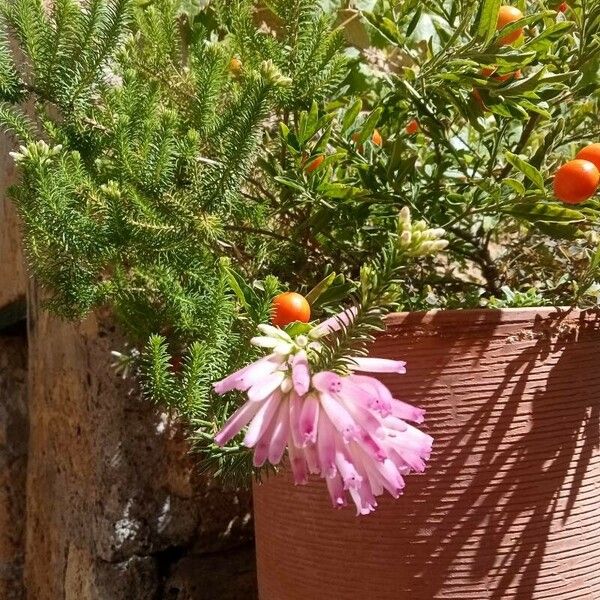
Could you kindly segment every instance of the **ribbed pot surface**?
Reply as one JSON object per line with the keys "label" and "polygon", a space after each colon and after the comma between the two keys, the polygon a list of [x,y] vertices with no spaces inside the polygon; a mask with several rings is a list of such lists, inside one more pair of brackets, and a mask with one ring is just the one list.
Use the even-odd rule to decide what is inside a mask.
{"label": "ribbed pot surface", "polygon": [[600,600],[600,313],[546,309],[517,309],[497,311],[447,311],[392,315],[387,334],[377,341],[372,356],[407,360],[407,375],[381,377],[398,398],[427,408],[425,430],[435,437],[434,454],[425,474],[408,476],[405,494],[398,500],[383,496],[375,514],[356,518],[353,505],[340,510],[332,509],[324,482],[318,480],[295,488],[288,473],[270,478],[254,490],[260,600]]}

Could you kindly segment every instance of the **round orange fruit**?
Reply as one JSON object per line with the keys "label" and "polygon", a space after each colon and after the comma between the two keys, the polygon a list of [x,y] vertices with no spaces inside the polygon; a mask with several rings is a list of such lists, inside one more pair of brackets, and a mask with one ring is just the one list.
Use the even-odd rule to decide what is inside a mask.
{"label": "round orange fruit", "polygon": [[305,297],[298,293],[294,292],[284,292],[275,297],[272,304],[272,323],[277,326],[283,327],[291,323],[299,321],[305,323],[309,322],[311,313],[309,304]]}
{"label": "round orange fruit", "polygon": [[566,163],[560,167],[556,173],[553,184],[555,197],[568,204],[578,204],[588,199],[594,195],[600,183],[600,172],[596,166],[591,162],[586,160],[576,159]]}
{"label": "round orange fruit", "polygon": [[[507,5],[502,5],[500,9],[497,22],[497,30],[501,30],[502,28],[523,18],[523,13],[518,8]],[[517,29],[500,38],[498,42],[502,45],[508,45],[513,43],[520,38],[523,32],[523,28],[517,28]]]}
{"label": "round orange fruit", "polygon": [[313,172],[320,167],[323,162],[325,158],[323,155],[318,155],[307,163],[304,168],[307,173],[311,173]]}
{"label": "round orange fruit", "polygon": [[586,160],[593,163],[600,172],[600,143],[594,143],[589,145],[584,148],[576,155],[576,159]]}

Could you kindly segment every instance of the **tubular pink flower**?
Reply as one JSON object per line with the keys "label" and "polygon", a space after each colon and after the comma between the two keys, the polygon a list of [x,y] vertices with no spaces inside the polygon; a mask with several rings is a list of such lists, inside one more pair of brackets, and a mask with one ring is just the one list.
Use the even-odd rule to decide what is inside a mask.
{"label": "tubular pink flower", "polygon": [[313,444],[309,444],[304,447],[303,450],[306,460],[309,472],[315,475],[319,475],[321,472],[316,446]]}
{"label": "tubular pink flower", "polygon": [[277,417],[274,417],[266,428],[258,441],[254,447],[253,462],[253,466],[258,468],[264,465],[267,460],[271,441]]}
{"label": "tubular pink flower", "polygon": [[371,409],[378,412],[384,417],[391,413],[391,402],[392,398],[391,393],[385,394],[381,392],[377,384],[381,383],[371,377],[353,374],[344,379],[344,394],[354,396],[355,400],[365,404],[367,408]]}
{"label": "tubular pink flower", "polygon": [[292,380],[295,391],[300,397],[309,391],[310,385],[310,375],[308,359],[305,351],[301,349],[292,359]]}
{"label": "tubular pink flower", "polygon": [[256,414],[261,407],[261,403],[251,403],[247,402],[234,413],[215,437],[215,443],[220,446],[224,446],[226,444],[246,426]]}
{"label": "tubular pink flower", "polygon": [[334,508],[340,508],[346,505],[345,493],[342,479],[337,473],[331,477],[326,477],[326,482],[328,489],[332,502]]}
{"label": "tubular pink flower", "polygon": [[335,373],[331,372],[321,372],[314,375],[312,379],[313,386],[320,392],[328,394],[335,394],[341,391],[342,387],[342,377]]}
{"label": "tubular pink flower", "polygon": [[300,448],[296,447],[291,438],[288,441],[288,456],[291,469],[293,474],[295,485],[305,485],[308,481],[308,475],[306,461],[305,457]]}
{"label": "tubular pink flower", "polygon": [[367,515],[374,511],[377,506],[377,503],[371,489],[368,485],[362,485],[358,490],[350,488],[349,492],[357,508],[357,515]]}
{"label": "tubular pink flower", "polygon": [[281,397],[280,393],[274,393],[261,405],[259,410],[250,423],[244,439],[244,444],[248,447],[253,447],[266,431],[278,408]]}
{"label": "tubular pink flower", "polygon": [[306,446],[315,443],[317,438],[317,432],[319,413],[319,401],[315,394],[308,394],[305,398],[300,417],[300,438],[302,442],[302,446]]}
{"label": "tubular pink flower", "polygon": [[289,408],[290,429],[293,442],[298,448],[302,447],[303,443],[302,435],[300,429],[300,417],[303,405],[303,401],[293,389],[290,393]]}
{"label": "tubular pink flower", "polygon": [[270,438],[270,442],[268,452],[268,459],[271,464],[276,465],[280,462],[284,454],[290,430],[289,407],[289,401],[285,398],[280,404],[280,408],[274,422],[275,424]]}
{"label": "tubular pink flower", "polygon": [[344,484],[344,489],[348,490],[360,488],[363,481],[363,477],[359,473],[356,468],[354,463],[349,458],[343,448],[339,447],[336,449],[335,460],[338,472],[341,476]]}
{"label": "tubular pink flower", "polygon": [[326,477],[333,477],[337,471],[335,460],[336,450],[335,446],[336,434],[335,430],[328,417],[324,413],[320,418],[318,427],[317,448],[319,462],[321,474]]}
{"label": "tubular pink flower", "polygon": [[320,396],[321,405],[335,428],[340,432],[345,443],[357,438],[359,434],[359,428],[346,409],[340,403],[327,393],[321,393]]}
{"label": "tubular pink flower", "polygon": [[373,358],[356,357],[352,359],[353,364],[350,366],[353,370],[360,371],[364,371],[374,373],[389,373],[406,374],[406,362],[386,359]]}
{"label": "tubular pink flower", "polygon": [[245,391],[251,387],[255,382],[271,374],[281,365],[283,361],[281,357],[275,354],[271,354],[248,365],[228,376],[222,380],[213,384],[213,388],[216,393],[220,395],[236,389],[241,391]]}
{"label": "tubular pink flower", "polygon": [[264,400],[279,388],[285,378],[285,373],[281,371],[277,371],[265,377],[260,381],[257,381],[247,392],[248,399],[255,402]]}
{"label": "tubular pink flower", "polygon": [[[286,451],[296,485],[307,484],[309,473],[324,478],[334,507],[345,506],[348,495],[353,501],[359,514],[370,514],[377,506],[376,497],[386,492],[396,498],[402,493],[405,485],[404,477],[412,471],[423,472],[431,454],[432,438],[409,423],[422,423],[425,411],[395,398],[380,380],[360,372],[383,373],[404,373],[405,362],[370,358],[356,358],[353,373],[342,375],[327,371],[311,373],[310,357],[321,352],[319,342],[307,342],[307,337],[293,339],[287,333],[272,326],[260,326],[265,339],[256,340],[266,347],[274,347],[273,353],[225,378],[214,386],[217,393],[238,390],[246,393],[247,402],[235,412],[214,439],[217,444],[224,445],[247,426],[244,445],[254,449],[253,464],[258,468],[268,461],[275,466],[281,462]],[[307,335],[313,339],[351,322],[356,312],[350,309],[337,317],[326,321]]]}
{"label": "tubular pink flower", "polygon": [[310,335],[311,338],[316,339],[323,337],[341,329],[343,327],[348,327],[354,320],[358,312],[357,307],[352,307],[342,311],[342,312],[327,319],[311,330]]}
{"label": "tubular pink flower", "polygon": [[405,402],[394,399],[391,399],[391,414],[395,417],[415,422],[420,424],[424,421],[425,411],[417,407],[415,407]]}

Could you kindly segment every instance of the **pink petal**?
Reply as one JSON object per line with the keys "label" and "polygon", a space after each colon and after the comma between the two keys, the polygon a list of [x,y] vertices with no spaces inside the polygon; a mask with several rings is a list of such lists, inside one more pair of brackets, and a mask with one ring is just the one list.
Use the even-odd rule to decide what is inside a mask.
{"label": "pink petal", "polygon": [[365,515],[369,514],[375,510],[377,503],[368,484],[363,484],[358,490],[350,488],[349,492],[357,508],[357,515]]}
{"label": "pink petal", "polygon": [[300,433],[302,445],[313,444],[316,442],[317,434],[317,429],[319,417],[319,400],[315,394],[310,394],[305,396],[300,417]]}
{"label": "pink petal", "polygon": [[274,421],[275,424],[272,432],[271,441],[268,452],[268,458],[270,463],[274,465],[279,464],[283,456],[289,435],[290,431],[289,408],[289,401],[285,398],[280,404],[280,409]]}
{"label": "pink petal", "polygon": [[243,373],[240,379],[240,386],[241,391],[245,391],[252,387],[256,383],[260,381],[281,367],[285,357],[276,354],[272,354],[248,366],[248,370]]}
{"label": "pink petal", "polygon": [[402,374],[406,373],[406,362],[386,359],[376,358],[352,357],[353,364],[351,368],[358,371],[363,371],[375,373],[393,373]]}
{"label": "pink petal", "polygon": [[328,417],[322,413],[318,426],[317,449],[321,473],[325,477],[333,477],[337,470],[335,464],[335,444],[336,432]]}
{"label": "pink petal", "polygon": [[426,465],[425,461],[415,452],[403,449],[398,449],[394,447],[390,451],[390,457],[399,468],[404,464],[408,465],[413,470],[419,473],[425,472]]}
{"label": "pink petal", "polygon": [[315,374],[312,379],[313,385],[318,391],[329,394],[335,394],[341,391],[343,384],[343,379],[338,374],[328,371],[324,371]]}
{"label": "pink petal", "polygon": [[319,460],[316,447],[315,445],[307,445],[303,450],[308,467],[310,474],[320,474],[321,472],[319,464]]}
{"label": "pink petal", "polygon": [[302,396],[308,392],[310,385],[310,375],[308,359],[305,351],[300,351],[292,358],[292,380],[295,390],[299,396]]}
{"label": "pink petal", "polygon": [[404,481],[395,464],[389,459],[388,459],[381,463],[374,463],[376,469],[381,476],[384,487],[393,497],[397,498],[401,493],[405,485]]}
{"label": "pink petal", "polygon": [[274,417],[254,447],[253,462],[254,467],[259,467],[263,466],[267,459],[276,422],[277,417]]}
{"label": "pink petal", "polygon": [[365,405],[369,408],[378,412],[384,417],[391,413],[391,403],[392,395],[382,383],[371,377],[354,374],[344,378],[343,382],[343,394],[353,396],[358,401]]}
{"label": "pink petal", "polygon": [[338,471],[342,478],[344,483],[344,489],[348,490],[353,489],[358,489],[362,483],[363,479],[352,462],[347,454],[340,448],[336,448],[335,460]]}
{"label": "pink petal", "polygon": [[289,404],[290,408],[289,412],[291,433],[294,444],[301,449],[303,442],[302,434],[300,432],[300,418],[302,407],[302,401],[293,389],[290,393],[290,402]]}
{"label": "pink petal", "polygon": [[366,432],[361,435],[358,443],[361,447],[369,456],[373,460],[380,462],[384,461],[388,456],[388,454],[384,447],[373,437]]}
{"label": "pink petal", "polygon": [[246,391],[257,377],[263,377],[271,373],[281,365],[282,359],[274,354],[271,354],[244,367],[221,380],[213,384],[214,391],[220,395],[235,389],[242,391]]}
{"label": "pink petal", "polygon": [[393,437],[389,440],[393,446],[417,452],[420,455],[427,458],[430,456],[433,442],[433,438],[421,431],[410,425],[407,425],[405,432]]}
{"label": "pink petal", "polygon": [[387,427],[395,432],[403,432],[407,430],[408,424],[402,420],[396,417],[392,416],[388,416],[383,419],[383,423],[385,427]]}
{"label": "pink petal", "polygon": [[290,436],[288,440],[288,455],[294,479],[295,485],[305,485],[308,481],[308,476],[306,462],[302,451],[294,445],[293,441]]}
{"label": "pink petal", "polygon": [[391,399],[391,414],[397,418],[409,420],[417,423],[421,423],[424,421],[425,411],[408,403],[395,399]]}
{"label": "pink petal", "polygon": [[262,436],[267,429],[277,410],[281,399],[281,393],[274,393],[261,405],[259,410],[252,420],[249,426],[244,439],[244,444],[248,447],[253,447]]}
{"label": "pink petal", "polygon": [[234,414],[230,417],[222,428],[215,437],[215,443],[220,446],[224,446],[226,444],[245,427],[256,414],[261,407],[261,403],[255,403],[247,402],[234,412]]}
{"label": "pink petal", "polygon": [[340,508],[346,505],[345,493],[344,492],[343,483],[341,478],[337,472],[334,476],[326,478],[327,487],[331,498],[332,502],[334,508]]}
{"label": "pink petal", "polygon": [[269,396],[279,388],[285,378],[285,373],[281,371],[277,371],[262,378],[253,385],[247,392],[248,399],[253,402],[258,402],[263,400]]}
{"label": "pink petal", "polygon": [[341,329],[343,327],[348,327],[354,320],[358,312],[357,307],[351,307],[338,314],[327,319],[311,330],[310,337],[316,339],[330,334]]}
{"label": "pink petal", "polygon": [[336,400],[331,395],[321,392],[320,397],[321,405],[335,428],[341,433],[343,438],[346,443],[353,439],[357,439],[360,433],[359,428],[346,409]]}
{"label": "pink petal", "polygon": [[364,429],[374,436],[381,437],[385,435],[383,423],[378,414],[374,412],[363,403],[353,398],[349,398],[344,394],[339,394],[335,397],[341,401],[344,407],[346,408],[360,428]]}

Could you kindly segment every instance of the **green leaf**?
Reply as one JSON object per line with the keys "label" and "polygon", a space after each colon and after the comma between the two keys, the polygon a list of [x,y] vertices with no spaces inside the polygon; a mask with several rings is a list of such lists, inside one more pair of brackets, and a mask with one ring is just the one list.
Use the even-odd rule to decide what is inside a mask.
{"label": "green leaf", "polygon": [[546,17],[554,17],[555,15],[554,11],[544,11],[546,12],[530,15],[525,17],[507,25],[498,31],[497,36],[497,41],[505,37],[511,33],[541,20]]}
{"label": "green leaf", "polygon": [[418,24],[421,17],[422,11],[422,6],[419,6],[415,11],[413,16],[408,26],[406,31],[406,35],[409,36],[413,33]]}
{"label": "green leaf", "polygon": [[515,179],[511,178],[504,178],[501,183],[510,187],[519,195],[525,195],[525,186],[519,181]]}
{"label": "green leaf", "polygon": [[276,176],[274,179],[279,183],[285,186],[290,188],[301,192],[305,192],[305,189],[296,181],[286,177],[282,176]]}
{"label": "green leaf", "polygon": [[521,48],[524,50],[538,52],[550,47],[552,43],[556,41],[568,31],[572,29],[574,24],[568,21],[562,21],[554,24],[547,28],[540,34],[529,41]]}
{"label": "green leaf", "polygon": [[298,136],[300,143],[303,144],[316,134],[319,126],[319,113],[318,104],[314,101],[313,101],[309,112],[302,112],[299,119]]}
{"label": "green leaf", "polygon": [[544,179],[540,171],[530,164],[518,156],[510,152],[506,152],[505,155],[507,160],[510,164],[521,172],[533,183],[541,190],[545,189]]}
{"label": "green leaf", "polygon": [[308,323],[298,322],[300,321],[295,321],[284,328],[285,332],[292,337],[303,334],[305,335],[312,329],[312,325]]}
{"label": "green leaf", "polygon": [[483,40],[487,43],[493,38],[497,27],[498,15],[501,4],[501,0],[484,0],[481,6],[477,31],[477,37]]}
{"label": "green leaf", "polygon": [[369,115],[362,126],[359,137],[358,142],[359,144],[365,143],[369,139],[370,139],[376,126],[380,119],[383,112],[383,107],[379,107],[372,111]]}
{"label": "green leaf", "polygon": [[327,289],[332,285],[336,278],[336,273],[331,273],[314,286],[308,293],[305,297],[309,304],[312,306]]}
{"label": "green leaf", "polygon": [[357,99],[348,109],[345,113],[342,120],[340,133],[343,134],[354,124],[359,114],[362,109],[362,99]]}
{"label": "green leaf", "polygon": [[514,204],[508,208],[505,212],[521,219],[534,223],[538,222],[545,223],[575,223],[584,221],[585,217],[582,213],[576,210],[564,207],[555,203],[546,202],[546,201],[525,200]]}
{"label": "green leaf", "polygon": [[242,287],[247,287],[239,275],[232,270],[224,260],[221,260],[221,267],[225,274],[227,282],[243,307],[248,311],[249,304]]}

